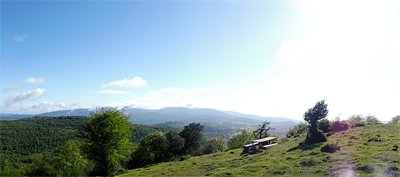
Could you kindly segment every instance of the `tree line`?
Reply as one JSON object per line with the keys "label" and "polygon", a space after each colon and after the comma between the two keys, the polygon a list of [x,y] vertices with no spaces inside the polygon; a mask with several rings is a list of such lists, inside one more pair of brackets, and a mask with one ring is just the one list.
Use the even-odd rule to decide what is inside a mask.
{"label": "tree line", "polygon": [[[6,158],[11,164],[17,168],[19,168],[24,164],[31,164],[35,158],[36,154],[47,154],[53,152],[54,154],[54,149],[63,145],[69,140],[72,140],[84,142],[86,140],[76,136],[76,130],[80,128],[88,119],[88,117],[78,116],[45,117],[44,117],[38,116],[36,117],[10,121],[0,121],[0,125],[1,129],[0,134],[0,144],[1,156],[0,163],[2,164]],[[135,144],[138,144],[140,140],[145,137],[150,133],[158,132],[179,131],[182,129],[164,126],[148,125],[135,125],[132,135],[129,139]]]}
{"label": "tree line", "polygon": [[[313,143],[322,142],[326,141],[326,133],[343,131],[349,128],[364,126],[368,125],[381,124],[381,122],[378,118],[373,115],[364,116],[360,114],[353,115],[347,118],[347,120],[342,120],[338,117],[335,118],[335,120],[331,120],[326,119],[328,112],[327,105],[324,100],[316,102],[315,106],[304,113],[304,120],[307,122],[298,124],[292,128],[287,132],[287,137],[298,137],[300,134],[307,133],[306,143]],[[400,124],[400,115],[396,115],[391,119],[390,124]]]}
{"label": "tree line", "polygon": [[[129,118],[124,114],[124,110],[102,108],[92,113],[90,117],[61,117],[58,119],[64,119],[69,123],[73,122],[69,128],[79,128],[78,133],[69,132],[69,136],[64,136],[69,139],[63,145],[52,150],[49,146],[39,150],[49,150],[39,154],[31,154],[32,157],[28,163],[17,166],[11,163],[8,158],[3,159],[1,166],[1,175],[10,176],[83,176],[87,175],[104,176],[111,176],[125,172],[129,168],[135,168],[154,163],[179,159],[186,159],[193,155],[199,155],[224,150],[226,142],[224,137],[220,137],[204,140],[203,135],[204,127],[199,123],[191,123],[185,126],[179,133],[175,127],[167,131],[161,131],[161,126],[157,126],[159,131],[153,132],[142,138],[136,147],[132,141],[133,135],[143,133],[143,129],[140,131],[134,131],[142,125],[134,125],[129,122]],[[2,135],[8,135],[3,137],[2,142],[8,142],[1,148],[8,150],[10,146],[15,146],[26,150],[32,147],[20,147],[16,137],[21,134],[30,134],[34,136],[42,136],[41,132],[52,137],[61,135],[57,128],[65,128],[66,122],[60,122],[48,117],[37,117],[24,120],[24,125],[19,125],[10,123],[4,130],[2,125]],[[11,147],[14,151],[9,151],[11,155],[20,149]],[[27,129],[19,126],[27,126],[33,129]],[[21,132],[11,130],[20,128]],[[44,121],[36,122],[40,119]],[[52,127],[47,129],[42,127]]]}

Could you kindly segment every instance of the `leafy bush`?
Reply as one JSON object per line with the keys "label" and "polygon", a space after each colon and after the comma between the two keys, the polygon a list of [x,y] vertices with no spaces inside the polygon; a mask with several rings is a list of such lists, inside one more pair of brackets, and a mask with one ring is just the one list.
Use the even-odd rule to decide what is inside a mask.
{"label": "leafy bush", "polygon": [[187,160],[191,158],[191,155],[189,154],[187,154],[183,156],[180,158],[180,162],[181,161]]}
{"label": "leafy bush", "polygon": [[370,125],[380,123],[380,122],[376,117],[372,115],[367,115],[365,119],[366,119],[365,123],[368,125]]}
{"label": "leafy bush", "polygon": [[400,120],[400,115],[396,115],[398,116],[393,117],[390,123],[393,124],[399,124]]}
{"label": "leafy bush", "polygon": [[56,170],[52,165],[54,162],[54,157],[49,155],[40,155],[42,154],[35,156],[35,158],[33,162],[25,167],[25,175],[28,176],[56,176]]}
{"label": "leafy bush", "polygon": [[321,152],[328,152],[333,153],[340,150],[340,147],[337,145],[336,144],[324,143],[321,147]]}
{"label": "leafy bush", "polygon": [[365,124],[365,120],[362,115],[353,115],[349,117],[348,116],[347,123],[351,128],[356,127],[364,126]]}
{"label": "leafy bush", "polygon": [[12,166],[8,159],[5,159],[3,163],[1,164],[0,171],[0,175],[3,176],[23,176],[23,171],[21,169],[17,169]]}
{"label": "leafy bush", "polygon": [[335,121],[332,123],[331,130],[331,131],[336,132],[344,131],[348,129],[348,124],[344,121]]}
{"label": "leafy bush", "polygon": [[332,123],[327,119],[323,119],[319,121],[319,129],[321,130],[325,133],[330,132],[331,125]]}
{"label": "leafy bush", "polygon": [[202,154],[207,154],[214,153],[222,151],[224,151],[226,148],[227,150],[226,141],[224,137],[215,137],[217,138],[207,139],[205,142],[205,143],[202,148]]}
{"label": "leafy bush", "polygon": [[302,123],[296,125],[288,131],[286,136],[289,137],[297,137],[301,134],[306,133],[308,130],[308,125],[306,123],[302,122]]}
{"label": "leafy bush", "polygon": [[83,156],[81,148],[80,150],[82,143],[74,140],[69,140],[65,145],[58,148],[56,149],[61,152],[60,153],[55,159],[54,166],[57,170],[57,174],[61,176],[85,176],[93,170],[95,164],[84,156]]}
{"label": "leafy bush", "polygon": [[229,149],[233,149],[240,148],[247,144],[251,143],[251,141],[253,138],[252,130],[248,128],[245,128],[242,132],[238,132],[232,135],[231,136],[227,142],[228,146]]}

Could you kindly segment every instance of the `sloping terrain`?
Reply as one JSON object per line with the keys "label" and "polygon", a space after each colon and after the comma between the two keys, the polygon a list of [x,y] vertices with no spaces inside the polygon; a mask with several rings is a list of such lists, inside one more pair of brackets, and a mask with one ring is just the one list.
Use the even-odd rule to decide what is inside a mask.
{"label": "sloping terrain", "polygon": [[398,175],[398,170],[400,166],[400,154],[396,147],[400,146],[400,125],[386,124],[381,125],[373,125],[353,128],[345,131],[331,133],[326,143],[308,144],[302,144],[306,134],[304,134],[296,138],[289,138],[280,140],[278,145],[254,155],[240,155],[243,149],[236,149],[218,153],[195,157],[182,161],[166,162],[132,170],[120,176],[394,176]]}
{"label": "sloping terrain", "polygon": [[[69,140],[82,140],[76,137],[76,130],[83,124],[87,117],[79,116],[63,116],[61,117],[35,117],[16,120],[12,121],[0,120],[0,147],[2,160],[7,158],[12,162],[30,162],[30,156],[36,153],[42,153],[50,151],[57,147],[64,145]],[[134,125],[135,129],[132,131],[136,133],[131,138],[131,142],[138,143],[143,138],[147,136],[150,133],[159,132],[180,131],[180,129],[171,127],[151,125]]]}

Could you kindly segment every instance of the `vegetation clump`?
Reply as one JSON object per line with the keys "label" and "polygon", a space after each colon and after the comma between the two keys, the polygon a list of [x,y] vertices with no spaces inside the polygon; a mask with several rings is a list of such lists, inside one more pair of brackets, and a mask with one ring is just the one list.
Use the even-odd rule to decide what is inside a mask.
{"label": "vegetation clump", "polygon": [[286,137],[297,137],[304,133],[307,133],[308,131],[308,125],[306,123],[302,122],[302,123],[296,125],[288,131]]}
{"label": "vegetation clump", "polygon": [[362,115],[353,115],[349,117],[348,116],[347,123],[350,127],[351,128],[363,126],[365,125],[365,120]]}
{"label": "vegetation clump", "polygon": [[380,124],[382,123],[377,119],[379,118],[376,118],[376,117],[372,115],[369,115],[365,117],[365,122],[367,125]]}
{"label": "vegetation clump", "polygon": [[91,113],[91,116],[83,126],[79,133],[79,137],[87,139],[88,143],[83,146],[83,151],[87,154],[89,159],[94,161],[96,165],[95,167],[97,172],[101,175],[111,175],[119,171],[123,170],[123,163],[129,160],[129,156],[132,150],[133,144],[129,139],[132,135],[132,131],[135,127],[129,122],[129,117],[124,114],[124,110],[102,108]]}
{"label": "vegetation clump", "polygon": [[326,152],[333,153],[340,150],[340,148],[337,144],[325,143],[321,146],[321,152]]}
{"label": "vegetation clump", "polygon": [[314,107],[309,109],[308,111],[304,113],[304,120],[308,122],[309,124],[309,129],[307,134],[306,143],[315,143],[328,141],[323,131],[319,129],[319,120],[326,118],[328,114],[327,104],[324,104],[325,100],[323,100],[317,102]]}
{"label": "vegetation clump", "polygon": [[349,127],[346,121],[334,121],[331,126],[331,131],[334,132],[339,132],[347,130]]}
{"label": "vegetation clump", "polygon": [[253,140],[253,135],[251,130],[248,128],[244,128],[242,132],[239,132],[232,134],[227,142],[227,145],[229,149],[235,149],[240,148],[247,144],[251,143],[252,138]]}
{"label": "vegetation clump", "polygon": [[390,123],[392,124],[396,124],[400,123],[400,115],[396,115],[396,116],[392,118]]}

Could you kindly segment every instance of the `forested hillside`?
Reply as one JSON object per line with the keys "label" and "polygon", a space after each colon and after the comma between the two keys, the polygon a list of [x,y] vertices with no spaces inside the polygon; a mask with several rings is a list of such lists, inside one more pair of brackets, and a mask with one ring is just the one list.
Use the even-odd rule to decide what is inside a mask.
{"label": "forested hillside", "polygon": [[[11,121],[3,120],[0,121],[1,135],[0,141],[1,157],[2,155],[1,161],[7,158],[12,162],[20,162],[27,163],[31,162],[31,154],[40,153],[52,151],[55,148],[64,145],[69,140],[77,140],[84,141],[76,137],[76,130],[83,125],[83,123],[89,118],[82,116],[62,116],[60,117],[34,117]],[[132,130],[136,133],[130,138],[132,142],[137,143],[143,138],[147,136],[149,133],[175,131],[180,131],[180,129],[165,126],[147,125],[134,125],[136,129]]]}

